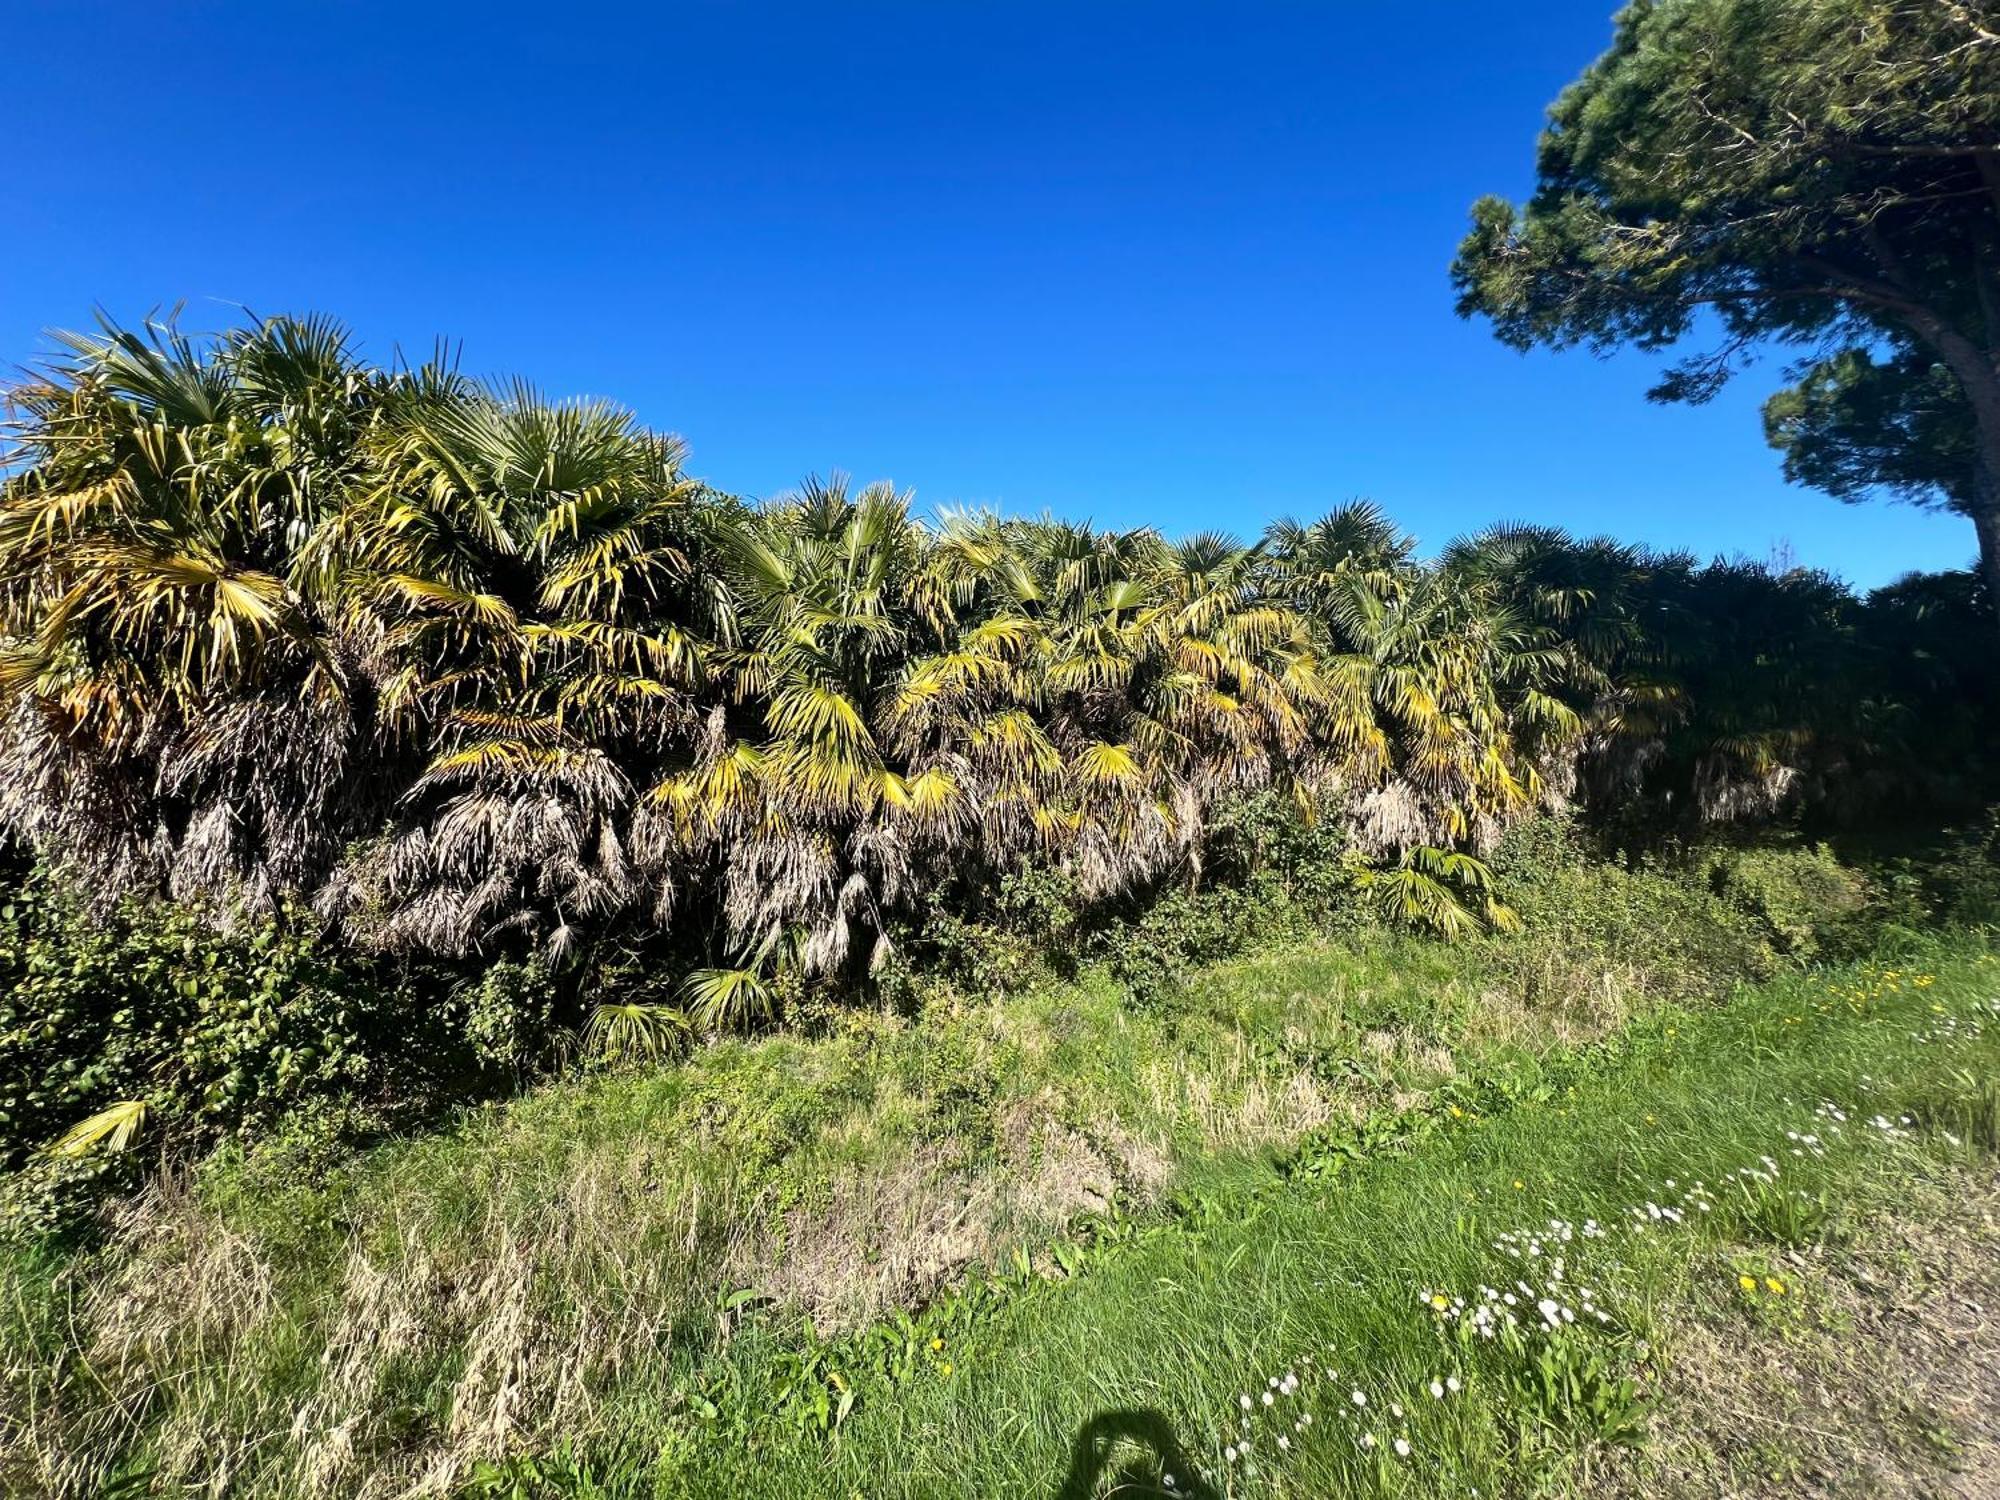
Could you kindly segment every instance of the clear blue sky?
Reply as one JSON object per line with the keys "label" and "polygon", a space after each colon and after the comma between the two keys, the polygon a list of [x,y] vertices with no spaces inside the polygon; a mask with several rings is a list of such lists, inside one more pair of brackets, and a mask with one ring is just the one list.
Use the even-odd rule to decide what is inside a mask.
{"label": "clear blue sky", "polygon": [[833,468],[914,487],[921,504],[980,503],[1127,525],[1254,532],[1269,518],[1370,495],[1433,546],[1492,519],[1530,519],[1710,553],[1792,551],[1868,586],[1914,567],[1963,566],[1974,547],[1966,522],[1887,505],[1852,508],[1783,484],[1755,417],[1776,360],[1705,410],[1648,405],[1649,361],[1512,353],[1453,315],[1445,270],[1475,195],[1525,190],[1544,105],[1608,40],[1610,0],[1540,0],[1533,5],[1304,3],[594,5],[11,1],[0,73],[10,136],[0,263],[0,361],[16,366],[45,350],[44,329],[186,301],[190,326],[220,327],[236,305],[337,313],[376,355],[459,338],[470,370],[524,373],[552,394],[607,394],[691,442],[695,472],[736,492],[766,495]]}

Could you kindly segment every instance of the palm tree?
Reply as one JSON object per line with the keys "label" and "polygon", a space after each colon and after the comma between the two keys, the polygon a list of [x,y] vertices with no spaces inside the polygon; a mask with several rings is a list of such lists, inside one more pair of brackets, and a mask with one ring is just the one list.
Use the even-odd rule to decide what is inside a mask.
{"label": "palm tree", "polygon": [[15,391],[17,441],[0,501],[0,767],[0,809],[19,834],[91,871],[100,890],[153,881],[189,897],[231,895],[257,902],[311,884],[373,807],[374,703],[357,638],[338,605],[325,537],[376,421],[404,380],[360,368],[337,324],[277,318],[214,340],[192,340],[170,322],[63,337],[68,352]]}
{"label": "palm tree", "polygon": [[551,402],[521,383],[480,386],[439,358],[418,367],[373,368],[323,319],[271,319],[207,340],[163,322],[66,339],[65,354],[21,386],[0,493],[0,820],[88,871],[100,891],[155,890],[227,904],[305,893],[356,942],[456,956],[502,946],[573,958],[583,943],[663,945],[705,962],[684,997],[694,1025],[733,1024],[777,1007],[791,976],[855,980],[878,966],[919,891],[983,891],[1033,860],[1062,865],[1091,901],[1201,877],[1208,826],[1223,800],[1270,788],[1344,824],[1388,908],[1446,928],[1503,919],[1478,858],[1508,821],[1571,796],[1692,808],[1700,818],[1767,811],[1784,788],[1850,763],[1887,764],[1904,733],[1890,688],[1844,707],[1835,684],[1855,677],[1857,604],[1815,574],[1715,565],[1514,525],[1453,543],[1434,564],[1374,506],[1356,501],[1310,523],[1278,522],[1256,544],[963,513],[924,523],[894,488],[814,482],[767,506],[718,495],[686,475],[683,446],[604,402]]}
{"label": "palm tree", "polygon": [[347,870],[328,904],[381,943],[451,953],[469,952],[510,931],[566,954],[584,921],[601,925],[635,908],[662,922],[671,914],[677,881],[656,850],[634,846],[634,788],[695,738],[717,610],[696,569],[701,487],[682,473],[682,445],[640,429],[629,413],[599,402],[550,403],[522,385],[410,401],[379,429],[367,483],[355,487],[339,521],[351,609],[374,624],[386,724],[428,751],[423,769],[401,797],[395,829]]}
{"label": "palm tree", "polygon": [[1349,711],[1343,732],[1357,834],[1371,853],[1398,855],[1412,847],[1441,844],[1485,846],[1504,821],[1534,806],[1543,793],[1540,740],[1573,736],[1580,727],[1574,711],[1553,691],[1565,668],[1555,640],[1465,567],[1423,567],[1411,561],[1411,546],[1368,505],[1349,506],[1307,529],[1282,522],[1271,537],[1280,588],[1316,626],[1325,658],[1324,673]]}

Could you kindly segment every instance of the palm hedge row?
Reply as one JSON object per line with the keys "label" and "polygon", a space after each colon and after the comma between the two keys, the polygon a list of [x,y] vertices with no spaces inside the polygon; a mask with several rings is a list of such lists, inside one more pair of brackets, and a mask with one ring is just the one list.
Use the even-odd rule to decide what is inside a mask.
{"label": "palm hedge row", "polygon": [[852,981],[878,965],[917,894],[1047,863],[1095,900],[1199,875],[1208,820],[1228,798],[1271,788],[1346,828],[1364,877],[1408,913],[1457,929],[1504,918],[1475,858],[1511,819],[1571,800],[1695,819],[1766,812],[1806,790],[1867,796],[1883,766],[1909,780],[1908,745],[1949,731],[1914,724],[1912,700],[1969,692],[1952,622],[1975,607],[1966,579],[1922,580],[1865,602],[1820,575],[1711,564],[1517,526],[1459,543],[1430,563],[1372,507],[1352,503],[1309,525],[1277,523],[1255,544],[965,513],[925,521],[891,487],[812,483],[773,503],[748,504],[689,477],[681,444],[603,402],[548,402],[528,386],[477,384],[449,363],[373,366],[330,321],[274,319],[201,340],[165,326],[65,338],[66,354],[17,383],[0,519],[0,814],[14,838],[105,892],[154,891],[223,909],[302,898],[351,944],[435,955],[568,951],[607,932],[699,931],[722,958],[705,1001],[719,1013],[754,1009],[771,965]]}

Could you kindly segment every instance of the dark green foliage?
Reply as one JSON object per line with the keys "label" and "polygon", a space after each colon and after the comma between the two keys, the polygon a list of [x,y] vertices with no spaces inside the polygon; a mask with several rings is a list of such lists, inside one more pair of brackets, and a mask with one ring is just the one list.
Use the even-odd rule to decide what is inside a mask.
{"label": "dark green foliage", "polygon": [[1199,848],[1199,878],[1165,881],[1109,901],[1089,902],[1066,873],[1038,863],[1005,878],[981,905],[975,894],[956,889],[931,894],[920,920],[900,937],[900,961],[885,986],[894,997],[919,996],[943,988],[962,995],[1007,993],[1050,979],[1073,978],[1085,965],[1102,964],[1141,1003],[1152,1003],[1177,988],[1196,970],[1271,941],[1357,930],[1372,923],[1356,893],[1355,871],[1342,825],[1330,818],[1306,816],[1295,801],[1272,792],[1227,800],[1219,806]]}
{"label": "dark green foliage", "polygon": [[1972,926],[2000,927],[2000,807],[1968,826],[1947,834],[1937,849],[1920,858],[1901,861],[1896,872],[1905,889],[1914,895],[1916,907],[1911,919]]}
{"label": "dark green foliage", "polygon": [[[446,1098],[494,1086],[547,1031],[553,993],[534,968],[501,962],[456,990],[450,974],[370,962],[325,946],[309,916],[289,909],[224,927],[200,909],[130,899],[107,912],[92,911],[74,883],[37,871],[18,884],[0,905],[0,1170],[7,1171],[5,1212],[15,1228],[46,1227],[85,1201],[84,1186],[131,1183],[146,1164],[193,1157],[228,1139],[287,1139],[299,1166],[322,1163],[389,1122],[424,1115]],[[70,1161],[49,1154],[54,1142],[100,1112],[121,1104],[143,1106],[143,1117],[122,1151],[99,1148]]]}
{"label": "dark green foliage", "polygon": [[1851,349],[1801,371],[1799,383],[1773,395],[1764,406],[1765,432],[1771,445],[1783,453],[1785,478],[1849,501],[1862,501],[1883,492],[1918,504],[1943,502],[1962,509],[1970,503],[1976,437],[1970,409],[1960,386],[1947,368],[1921,352],[1904,351],[1882,361],[1867,349]]}
{"label": "dark green foliage", "polygon": [[1712,318],[1724,332],[1721,348],[1681,361],[1653,392],[1658,399],[1705,401],[1765,342],[1811,350],[1767,412],[1767,433],[1785,451],[1787,475],[1850,499],[1874,491],[1952,506],[1975,521],[1991,609],[2000,608],[2000,303],[1993,292],[2000,259],[2000,44],[1985,8],[1910,0],[1640,0],[1621,11],[1612,46],[1557,99],[1538,147],[1536,192],[1524,206],[1482,198],[1453,269],[1461,314],[1485,316],[1511,345],[1668,348]]}
{"label": "dark green foliage", "polygon": [[1091,948],[1140,1005],[1156,1003],[1185,983],[1195,969],[1243,952],[1255,939],[1258,919],[1269,916],[1248,892],[1239,889],[1213,888],[1199,893],[1176,888],[1146,908],[1134,921],[1107,926],[1097,933]]}
{"label": "dark green foliage", "polygon": [[76,890],[39,875],[14,892],[0,912],[0,1146],[13,1165],[33,1143],[48,1140],[87,1115],[121,1099],[146,1098],[163,1137],[213,1136],[257,1128],[308,1097],[366,1091],[372,1066],[360,1040],[373,988],[336,968],[318,952],[309,925],[290,912],[228,933],[191,909],[127,903],[102,921],[85,909]]}
{"label": "dark green foliage", "polygon": [[509,1071],[526,1063],[549,1036],[557,1004],[557,986],[546,965],[535,958],[522,962],[504,958],[495,961],[457,989],[453,1000],[463,1015],[462,1026],[465,1044],[481,1066]]}
{"label": "dark green foliage", "polygon": [[1624,843],[1693,836],[1705,827],[1801,818],[1827,827],[1939,821],[1963,816],[2000,795],[2000,658],[1989,648],[1987,587],[1971,573],[1915,574],[1863,597],[1823,573],[1738,560],[1698,566],[1689,554],[1659,553],[1601,538],[1580,541],[1548,528],[1513,525],[1453,546],[1446,567],[1487,581],[1516,614],[1545,623],[1573,656],[1573,706],[1601,731],[1577,758],[1578,792],[1596,824]]}
{"label": "dark green foliage", "polygon": [[884,995],[900,1008],[915,1008],[941,989],[962,994],[996,994],[1021,990],[1048,978],[1073,976],[1079,960],[1083,916],[1073,880],[1042,864],[1005,876],[983,903],[978,892],[958,885],[926,893],[919,915],[898,936],[896,958],[879,978]]}

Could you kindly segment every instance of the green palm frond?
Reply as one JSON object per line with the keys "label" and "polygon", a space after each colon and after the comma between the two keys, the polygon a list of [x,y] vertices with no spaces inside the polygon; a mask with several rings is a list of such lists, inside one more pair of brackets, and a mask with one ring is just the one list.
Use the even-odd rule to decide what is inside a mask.
{"label": "green palm frond", "polygon": [[769,1016],[775,1007],[775,995],[770,985],[755,968],[709,968],[695,971],[688,976],[684,988],[690,1014],[703,1026],[717,1030],[742,1026],[753,1020]]}
{"label": "green palm frond", "polygon": [[693,1032],[688,1015],[676,1008],[658,1003],[626,1002],[600,1004],[594,1008],[584,1030],[582,1041],[585,1056],[608,1063],[642,1062],[654,1065],[685,1050]]}

